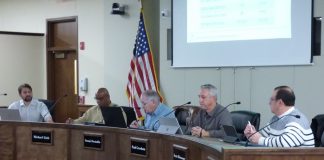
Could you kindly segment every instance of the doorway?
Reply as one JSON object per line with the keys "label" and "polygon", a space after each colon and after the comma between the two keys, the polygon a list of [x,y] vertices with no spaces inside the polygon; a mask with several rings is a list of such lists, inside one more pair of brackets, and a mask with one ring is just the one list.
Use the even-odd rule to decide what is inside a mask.
{"label": "doorway", "polygon": [[47,43],[46,50],[47,58],[47,98],[57,102],[53,109],[54,111],[52,116],[55,122],[59,122],[64,123],[67,118],[78,118],[77,100],[78,102],[78,24],[77,17],[65,17],[63,18],[47,19],[47,38],[46,36]]}

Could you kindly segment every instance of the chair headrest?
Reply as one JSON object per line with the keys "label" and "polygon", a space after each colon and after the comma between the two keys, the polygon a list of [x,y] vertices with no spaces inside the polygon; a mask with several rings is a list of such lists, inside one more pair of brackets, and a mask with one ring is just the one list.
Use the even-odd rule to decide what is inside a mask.
{"label": "chair headrest", "polygon": [[179,108],[178,107],[175,111],[175,115],[178,120],[180,125],[186,125],[187,116],[188,117],[190,116],[190,112],[189,109]]}
{"label": "chair headrest", "polygon": [[231,114],[232,119],[235,127],[236,127],[237,132],[243,132],[248,122],[249,120],[253,126],[254,125],[257,129],[258,129],[260,121],[260,114],[258,113],[253,112],[249,111],[232,111]]}
{"label": "chair headrest", "polygon": [[37,99],[41,102],[42,102],[49,108],[53,106],[54,102],[53,100],[39,99]]}

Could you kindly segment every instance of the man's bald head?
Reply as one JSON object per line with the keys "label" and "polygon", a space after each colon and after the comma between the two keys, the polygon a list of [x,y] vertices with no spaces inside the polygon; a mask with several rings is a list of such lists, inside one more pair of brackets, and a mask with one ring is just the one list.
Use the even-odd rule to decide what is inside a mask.
{"label": "man's bald head", "polygon": [[110,95],[107,89],[105,88],[99,88],[96,94],[96,98],[98,96],[107,96],[110,100]]}
{"label": "man's bald head", "polygon": [[110,95],[107,89],[105,88],[99,88],[95,96],[95,98],[97,102],[98,105],[102,107],[105,106],[109,106],[111,102],[110,97]]}

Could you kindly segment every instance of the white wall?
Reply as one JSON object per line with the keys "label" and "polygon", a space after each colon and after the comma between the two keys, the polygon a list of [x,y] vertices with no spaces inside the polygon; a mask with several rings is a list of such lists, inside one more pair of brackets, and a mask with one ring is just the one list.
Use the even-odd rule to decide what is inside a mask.
{"label": "white wall", "polygon": [[[171,61],[166,60],[167,46],[167,29],[171,27],[171,17],[160,17],[160,70],[161,74],[160,79],[162,89],[169,104],[172,105],[181,104],[186,101],[190,100],[195,104],[199,104],[197,96],[200,84],[211,83],[217,86],[219,90],[219,102],[224,105],[237,101],[241,101],[242,105],[233,107],[229,110],[239,110],[244,109],[262,113],[261,126],[269,120],[272,115],[268,106],[269,101],[273,88],[279,85],[288,85],[294,88],[297,99],[296,106],[308,116],[309,120],[316,115],[320,113],[324,113],[324,109],[322,109],[322,100],[324,96],[322,92],[324,88],[323,81],[324,83],[324,56],[314,57],[314,66],[299,66],[277,67],[261,67],[251,68],[247,67],[237,68],[221,68],[175,69],[171,67]],[[324,1],[315,0],[315,7],[314,16],[320,16],[324,17]],[[160,0],[160,11],[166,9],[171,10],[171,0]],[[324,41],[324,35],[321,40]]]}
{"label": "white wall", "polygon": [[130,67],[130,61],[132,57],[134,44],[138,25],[140,9],[140,5],[139,1],[129,0],[119,0],[118,2],[121,4],[127,4],[127,13],[125,16],[115,15],[110,14],[112,3],[111,1],[105,1],[105,30],[104,34],[105,38],[104,69],[104,78],[105,86],[109,89],[112,101],[120,105],[127,105],[128,103],[126,93],[126,87],[128,74]]}
{"label": "white wall", "polygon": [[29,83],[33,88],[34,97],[42,98],[46,95],[45,91],[46,85],[44,77],[45,73],[45,67],[44,69],[45,61],[42,60],[45,59],[45,55],[43,51],[45,43],[44,42],[45,36],[30,36],[12,35],[0,34],[0,71],[1,75],[0,82],[0,93],[7,93],[7,96],[0,96],[0,106],[7,106],[14,100],[19,99],[18,90],[18,86],[24,83]]}
{"label": "white wall", "polygon": [[[42,33],[46,33],[46,19],[73,16],[78,16],[78,35],[79,41],[84,41],[86,46],[85,50],[79,50],[79,79],[86,77],[89,79],[89,92],[80,92],[80,95],[86,95],[86,104],[94,104],[95,102],[93,98],[97,88],[104,86],[104,33],[105,29],[104,22],[104,14],[108,14],[107,13],[104,7],[104,0],[25,0],[0,0],[0,31],[25,32]],[[33,61],[37,63],[45,62],[39,67],[46,71],[46,57],[44,55],[41,59],[38,58]],[[44,84],[41,85],[33,85],[32,88],[45,88],[43,92],[40,95],[41,99],[46,97],[46,89]],[[43,72],[38,81],[44,82],[46,85],[46,72]],[[45,55],[45,38],[42,46],[38,46],[44,50],[42,54]],[[17,86],[14,83],[15,88],[7,89],[16,91]],[[12,101],[17,98],[9,98],[8,101]],[[33,72],[28,72],[29,75],[33,75]],[[1,53],[6,57],[6,53]],[[13,75],[15,79],[18,76]],[[20,79],[23,81],[28,79]],[[9,62],[3,63],[8,64]]]}
{"label": "white wall", "polygon": [[45,18],[51,18],[67,16],[75,15],[78,8],[78,4],[76,0],[0,0],[0,30],[3,31],[24,32],[45,33],[46,29],[46,25]]}
{"label": "white wall", "polygon": [[[324,56],[315,57],[313,66],[266,67],[248,68],[197,68],[177,69],[171,68],[171,61],[167,61],[167,29],[171,27],[171,17],[164,18],[159,16],[159,10],[166,9],[171,10],[171,0],[162,0],[158,1],[148,0],[143,0],[145,13],[152,46],[158,63],[160,87],[167,103],[171,106],[178,105],[190,100],[194,104],[198,104],[197,96],[200,85],[206,83],[215,84],[219,89],[219,102],[224,105],[236,101],[241,101],[242,105],[232,107],[231,110],[246,109],[262,113],[262,124],[266,123],[272,115],[267,105],[273,88],[279,85],[289,85],[294,88],[297,98],[297,105],[310,119],[316,115],[324,111],[321,106],[321,99],[323,99],[324,81]],[[85,41],[86,49],[79,52],[79,78],[87,77],[89,81],[89,93],[79,93],[85,95],[87,104],[94,104],[93,96],[99,86],[108,87],[114,102],[123,105],[128,105],[125,90],[129,68],[139,17],[140,2],[135,0],[119,0],[118,2],[126,5],[127,16],[111,15],[111,4],[118,1],[107,0],[31,0],[27,2],[18,0],[0,0],[0,31],[45,32],[45,17],[78,16],[79,41]],[[315,0],[315,16],[324,16],[324,0]],[[28,7],[28,12],[24,11]]]}
{"label": "white wall", "polygon": [[[1,35],[0,43],[3,47],[0,49],[1,59],[1,65],[6,66],[13,66],[12,70],[5,72],[1,69],[1,73],[7,73],[5,74],[6,79],[0,80],[0,84],[5,86],[5,88],[1,88],[0,92],[5,89],[8,95],[4,100],[0,99],[0,105],[7,105],[14,100],[18,99],[17,88],[21,83],[28,82],[33,86],[34,97],[41,98],[46,98],[47,93],[46,84],[46,64],[45,47],[46,41],[45,36],[41,38],[18,36],[11,36]],[[18,0],[0,0],[0,31],[20,32],[37,33],[45,33],[46,29],[46,18],[52,18],[66,16],[76,15],[77,4],[72,0],[67,1],[57,0],[30,0],[26,1]],[[13,65],[12,61],[18,59],[19,63]],[[22,61],[26,61],[26,63],[22,63]],[[25,76],[20,76],[21,74]]]}
{"label": "white wall", "polygon": [[79,94],[85,96],[85,104],[95,104],[94,96],[98,88],[104,87],[105,61],[104,57],[105,55],[105,44],[106,46],[105,38],[105,34],[104,34],[107,29],[105,26],[105,20],[104,18],[107,11],[104,5],[105,0],[96,0],[92,1],[86,0],[77,0],[78,8],[78,24],[79,42],[84,41],[85,43],[85,50],[79,50],[79,79],[88,78],[88,92],[84,92],[80,91]]}

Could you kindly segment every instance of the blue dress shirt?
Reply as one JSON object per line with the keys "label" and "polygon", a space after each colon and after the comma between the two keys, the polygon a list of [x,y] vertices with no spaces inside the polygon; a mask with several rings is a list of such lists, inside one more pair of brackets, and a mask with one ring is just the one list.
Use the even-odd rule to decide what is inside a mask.
{"label": "blue dress shirt", "polygon": [[158,121],[160,117],[166,117],[175,118],[174,112],[171,111],[173,111],[172,108],[169,107],[162,103],[160,103],[153,113],[147,113],[146,116],[144,123],[145,129],[148,129],[156,131],[159,127],[160,125]]}

